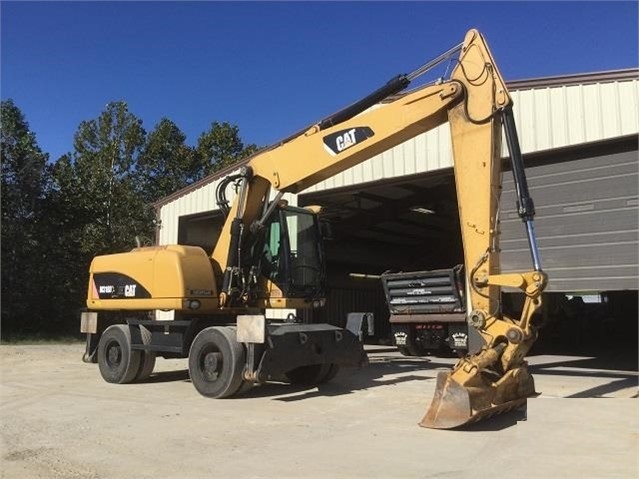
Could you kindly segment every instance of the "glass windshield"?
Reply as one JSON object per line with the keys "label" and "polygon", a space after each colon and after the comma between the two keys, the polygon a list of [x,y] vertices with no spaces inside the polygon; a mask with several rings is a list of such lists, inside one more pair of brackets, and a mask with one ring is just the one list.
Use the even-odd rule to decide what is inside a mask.
{"label": "glass windshield", "polygon": [[265,238],[262,262],[262,273],[281,288],[287,296],[314,296],[322,293],[323,287],[323,272],[320,253],[320,238],[314,214],[298,209],[281,210],[280,215],[274,215]]}
{"label": "glass windshield", "polygon": [[315,290],[319,288],[321,284],[322,271],[320,263],[319,244],[319,238],[314,215],[295,211],[285,210],[284,214],[286,219],[290,251],[290,273],[291,286],[296,290]]}

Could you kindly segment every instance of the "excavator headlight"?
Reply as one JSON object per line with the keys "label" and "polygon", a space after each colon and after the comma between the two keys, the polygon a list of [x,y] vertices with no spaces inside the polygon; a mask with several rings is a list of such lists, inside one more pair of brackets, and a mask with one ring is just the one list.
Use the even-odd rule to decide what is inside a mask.
{"label": "excavator headlight", "polygon": [[317,300],[313,300],[312,304],[313,308],[317,308],[321,307],[321,301],[316,299]]}
{"label": "excavator headlight", "polygon": [[192,310],[196,310],[200,308],[201,304],[199,300],[189,300],[188,303],[188,308]]}

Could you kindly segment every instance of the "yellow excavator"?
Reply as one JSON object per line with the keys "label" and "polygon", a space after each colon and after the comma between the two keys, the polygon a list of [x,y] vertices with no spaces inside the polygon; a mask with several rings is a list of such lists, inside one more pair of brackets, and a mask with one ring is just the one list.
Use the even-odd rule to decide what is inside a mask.
{"label": "yellow excavator", "polygon": [[[299,208],[288,206],[282,195],[298,192],[442,124],[450,122],[455,175],[465,259],[468,321],[486,341],[482,350],[459,361],[451,373],[440,373],[433,403],[420,424],[431,428],[452,428],[523,404],[535,389],[523,358],[537,336],[531,317],[540,304],[546,278],[541,268],[533,227],[534,206],[528,192],[508,90],[481,34],[471,29],[463,42],[409,74],[399,75],[363,99],[254,156],[218,184],[217,203],[227,218],[211,256],[199,247],[178,245],[139,247],[129,252],[95,257],[91,264],[86,309],[80,330],[88,335],[84,362],[97,362],[104,380],[119,384],[143,380],[152,373],[156,356],[188,359],[190,377],[196,389],[207,397],[222,398],[240,394],[253,384],[280,378],[314,384],[329,380],[341,365],[364,365],[368,360],[360,342],[347,330],[326,324],[305,324],[292,315],[286,320],[266,320],[265,309],[300,309],[324,306],[326,284],[318,207]],[[525,225],[533,260],[533,271],[500,275],[498,207],[501,187],[501,148],[502,126],[509,149],[518,197],[518,211]],[[512,287],[525,293],[526,299],[521,318],[513,319],[500,315],[500,287]],[[445,61],[455,62],[450,78],[405,92],[413,80]],[[233,184],[237,193],[231,206],[227,198],[227,188]],[[172,320],[161,320],[157,311],[175,311]]]}

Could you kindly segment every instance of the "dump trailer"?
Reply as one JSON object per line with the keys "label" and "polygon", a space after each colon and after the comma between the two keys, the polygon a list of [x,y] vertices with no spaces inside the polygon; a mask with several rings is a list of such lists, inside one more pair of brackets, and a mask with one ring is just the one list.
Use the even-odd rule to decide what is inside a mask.
{"label": "dump trailer", "polygon": [[464,356],[469,348],[468,325],[466,318],[466,300],[464,289],[463,265],[458,265],[449,269],[412,271],[408,272],[386,272],[380,275],[390,315],[391,335],[393,342],[404,356],[423,356],[431,354]]}
{"label": "dump trailer", "polygon": [[[151,374],[157,354],[165,358],[188,358],[190,377],[195,388],[206,397],[222,398],[241,393],[254,384],[281,377],[293,382],[318,383],[330,379],[341,365],[365,365],[367,358],[358,339],[347,330],[326,324],[305,324],[293,317],[288,321],[266,321],[265,308],[303,309],[321,307],[325,301],[326,279],[317,207],[292,208],[283,199],[283,194],[298,192],[449,121],[451,129],[456,183],[464,248],[465,281],[468,286],[467,320],[487,342],[484,350],[460,363],[451,374],[441,378],[433,406],[421,424],[430,427],[453,427],[521,404],[535,390],[523,357],[536,336],[530,317],[539,306],[546,278],[539,264],[532,225],[533,203],[528,195],[512,112],[512,102],[504,82],[480,32],[471,29],[462,42],[408,74],[401,74],[355,103],[250,158],[246,164],[218,184],[217,203],[226,220],[211,255],[198,247],[174,245],[137,248],[129,252],[98,256],[91,263],[87,296],[87,311],[83,314],[82,329],[88,335],[84,361],[97,361],[104,380],[117,384],[142,380]],[[533,271],[516,274],[499,275],[497,207],[500,190],[500,147],[502,124],[508,144],[518,189],[519,212],[524,221],[533,256]],[[527,299],[520,319],[499,316],[499,287],[509,286],[524,292]],[[418,77],[446,60],[455,63],[450,77],[411,91],[404,91]],[[164,322],[156,318],[157,310],[174,310],[174,320]],[[226,200],[226,189],[232,185],[238,190],[232,205]]]}

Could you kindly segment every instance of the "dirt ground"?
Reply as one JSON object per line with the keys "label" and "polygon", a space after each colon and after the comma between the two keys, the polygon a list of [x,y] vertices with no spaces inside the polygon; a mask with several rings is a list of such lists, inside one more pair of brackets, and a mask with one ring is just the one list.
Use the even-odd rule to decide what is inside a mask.
{"label": "dirt ground", "polygon": [[636,362],[576,356],[534,356],[529,359],[540,396],[528,401],[528,411],[505,414],[460,431],[435,431],[416,426],[432,399],[437,372],[451,367],[453,359],[403,357],[391,348],[369,347],[370,367],[342,370],[332,382],[321,387],[303,388],[275,383],[257,387],[241,398],[212,401],[199,395],[189,381],[185,360],[158,360],[156,373],[144,384],[114,385],[103,382],[96,365],[81,363],[82,344],[0,347],[0,409],[1,453],[0,476],[4,478],[355,478],[634,478],[639,477],[639,435],[638,376]]}

